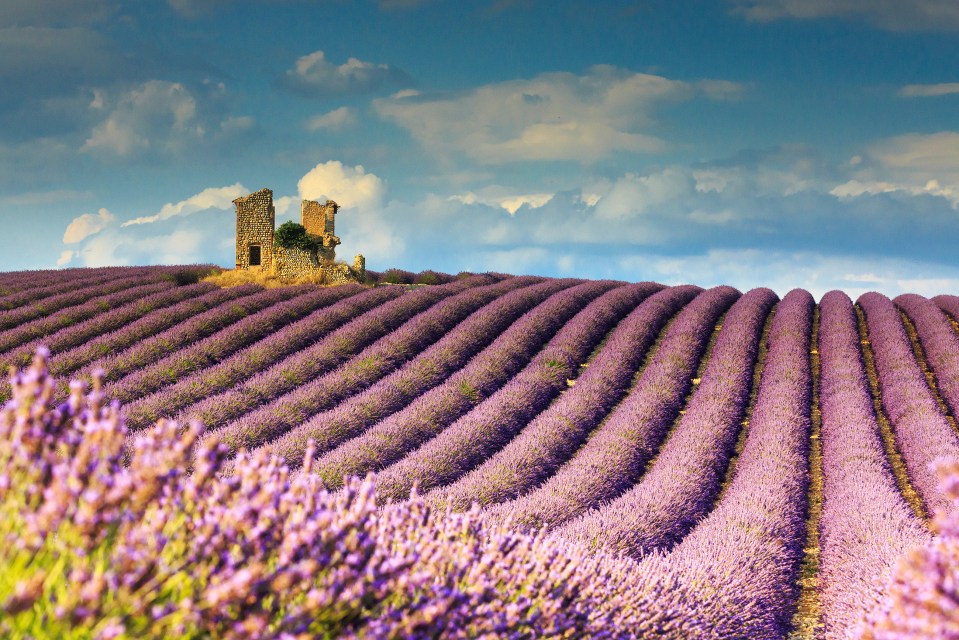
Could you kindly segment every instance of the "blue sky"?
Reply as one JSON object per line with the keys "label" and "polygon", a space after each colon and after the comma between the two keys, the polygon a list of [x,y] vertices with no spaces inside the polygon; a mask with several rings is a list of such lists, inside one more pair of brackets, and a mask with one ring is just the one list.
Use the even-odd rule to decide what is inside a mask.
{"label": "blue sky", "polygon": [[575,0],[3,0],[0,11],[0,220],[0,270],[126,264],[209,262],[232,266],[234,236],[233,198],[266,187],[274,190],[279,222],[298,219],[300,198],[338,200],[339,258],[364,253],[369,268],[469,270],[773,288],[781,294],[796,286],[813,291],[959,293],[959,4],[952,0],[645,0],[610,2]]}

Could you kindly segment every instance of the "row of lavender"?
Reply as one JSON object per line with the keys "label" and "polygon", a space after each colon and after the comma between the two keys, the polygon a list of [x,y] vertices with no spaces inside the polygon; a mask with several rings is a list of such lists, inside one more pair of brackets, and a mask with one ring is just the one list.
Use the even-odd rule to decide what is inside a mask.
{"label": "row of lavender", "polygon": [[[699,531],[770,527],[741,505],[776,504],[781,495],[738,498],[745,515],[724,508],[744,471],[762,405],[762,388],[733,481],[712,509],[746,405],[760,329],[776,296],[760,289],[741,297],[726,287],[696,295],[695,288],[674,287],[655,294],[657,286],[482,278],[412,292],[281,290],[286,295],[183,287],[201,295],[192,301],[173,295],[177,287],[160,287],[150,296],[167,295],[137,312],[130,301],[98,315],[124,312],[132,323],[94,338],[100,344],[126,345],[145,357],[140,362],[128,356],[106,374],[134,389],[135,375],[153,381],[155,393],[139,406],[164,408],[164,394],[170,392],[166,415],[190,416],[202,402],[211,410],[220,403],[203,399],[206,385],[228,394],[244,383],[244,357],[271,372],[261,396],[243,393],[248,404],[219,423],[228,428],[252,408],[281,426],[263,436],[250,428],[226,449],[264,444],[263,453],[309,454],[307,471],[338,487],[343,474],[379,469],[383,497],[404,498],[415,481],[428,490],[427,503],[464,506],[474,499],[504,504],[493,509],[493,517],[511,515],[524,526],[559,525],[550,544],[581,550],[583,541],[636,555],[674,548],[663,563],[694,566],[692,588],[680,580],[673,587],[695,595],[697,575],[731,591],[747,608],[731,623],[714,606],[694,612],[716,631],[744,623],[758,637],[781,637],[791,603],[790,554],[767,555],[770,547],[802,545],[800,530],[783,524],[759,543],[748,535],[736,543],[766,572],[750,580],[722,575],[705,558],[712,539]],[[936,395],[950,408],[958,339],[943,311],[953,300],[900,297],[894,302],[872,293],[859,299],[867,321],[883,399],[910,474],[928,507],[949,509],[953,503],[931,474],[920,473],[938,451],[959,451]],[[860,487],[842,487],[857,475],[847,468],[863,457],[836,460],[849,438],[830,424],[825,386],[822,395],[826,503],[823,518],[823,600],[829,637],[835,637],[865,610],[861,594],[877,594],[874,567],[888,567],[895,550],[925,537],[921,524],[891,526],[901,535],[860,565],[853,564],[842,540],[862,541],[856,535],[884,535],[869,524],[850,524],[849,512],[864,495]],[[99,360],[81,336],[93,330],[98,313],[55,331],[62,349],[79,355],[64,369],[93,371]],[[828,361],[829,349],[855,348],[847,327],[834,330],[837,303],[825,297],[820,342],[824,386],[837,362],[850,363],[848,355]],[[902,311],[913,323],[938,385],[929,389],[903,327]],[[641,313],[646,320],[633,325],[634,362],[612,364],[619,334]],[[216,313],[193,325],[188,308],[207,297],[235,315],[217,324]],[[610,387],[592,367],[637,380],[618,389],[623,402],[593,399]],[[166,326],[167,336],[145,348],[123,331],[139,324],[140,336],[150,326]],[[332,416],[344,427],[317,451],[308,442]],[[642,403],[658,402],[634,428],[614,416]],[[686,634],[687,624],[653,610],[634,614]],[[749,585],[773,576],[783,588],[777,596],[749,591]],[[861,384],[837,405],[851,411],[868,396]],[[656,591],[677,577],[643,578],[639,588]],[[191,373],[172,383],[161,374],[166,367]],[[844,331],[845,346],[826,347],[828,336]],[[159,320],[166,309],[178,309],[184,320]],[[654,347],[651,338],[682,308]],[[602,341],[583,376],[578,377],[580,366]],[[280,450],[271,436],[291,430]],[[295,378],[293,363],[313,368]],[[530,459],[546,451],[544,468]],[[656,555],[639,567],[659,567]],[[718,332],[713,349],[707,349],[709,334]],[[589,402],[606,403],[600,410],[584,408]],[[844,371],[834,377],[845,380],[859,372]],[[770,358],[778,333],[770,331]],[[518,443],[528,443],[530,454],[524,457]],[[788,307],[784,299],[773,326]],[[448,415],[449,402],[461,403]],[[703,380],[692,380],[698,367]]]}

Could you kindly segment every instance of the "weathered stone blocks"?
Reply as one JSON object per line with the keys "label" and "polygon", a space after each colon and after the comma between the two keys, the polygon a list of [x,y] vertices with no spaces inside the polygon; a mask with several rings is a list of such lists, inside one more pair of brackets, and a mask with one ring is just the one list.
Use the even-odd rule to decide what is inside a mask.
{"label": "weathered stone blocks", "polygon": [[309,234],[320,238],[321,244],[316,251],[276,246],[274,241],[275,223],[275,211],[270,188],[261,190],[235,200],[237,222],[236,269],[261,269],[275,274],[282,280],[294,280],[305,276],[320,277],[327,283],[363,281],[365,277],[365,257],[357,255],[352,266],[335,263],[335,247],[340,244],[340,238],[335,235],[335,216],[339,207],[335,201],[328,200],[322,205],[315,201],[303,200],[301,204],[301,223]]}

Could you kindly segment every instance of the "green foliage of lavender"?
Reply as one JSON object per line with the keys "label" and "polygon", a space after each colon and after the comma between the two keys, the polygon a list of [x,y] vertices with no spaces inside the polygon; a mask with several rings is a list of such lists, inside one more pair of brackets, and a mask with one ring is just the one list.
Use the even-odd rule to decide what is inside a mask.
{"label": "green foliage of lavender", "polygon": [[[127,433],[117,403],[107,405],[99,380],[86,395],[82,383],[72,383],[70,399],[57,406],[45,350],[39,350],[30,368],[11,377],[13,396],[0,413],[0,631],[4,637],[61,638],[174,637],[263,638],[526,638],[549,637],[629,638],[637,615],[629,587],[636,564],[535,535],[522,535],[484,523],[476,510],[461,514],[435,514],[418,498],[377,508],[373,482],[353,479],[338,493],[323,492],[308,473],[313,453],[307,451],[303,473],[292,476],[280,458],[239,453],[231,477],[217,474],[227,452],[214,438],[201,440],[199,424],[184,430],[166,421],[138,436],[129,466],[120,463]],[[186,471],[195,445],[191,472]]]}

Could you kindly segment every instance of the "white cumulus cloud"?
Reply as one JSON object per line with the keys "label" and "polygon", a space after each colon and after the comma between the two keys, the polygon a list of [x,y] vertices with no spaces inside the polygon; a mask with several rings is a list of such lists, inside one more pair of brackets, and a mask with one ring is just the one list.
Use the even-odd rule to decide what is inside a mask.
{"label": "white cumulus cloud", "polygon": [[117,218],[105,208],[100,208],[96,214],[90,213],[86,213],[76,217],[68,225],[63,236],[63,242],[66,244],[72,244],[80,242],[88,237],[101,231]]}
{"label": "white cumulus cloud", "polygon": [[669,144],[652,133],[654,126],[653,111],[660,105],[704,96],[710,99],[729,99],[738,94],[742,87],[730,82],[718,81],[685,82],[598,64],[582,76],[566,72],[544,73],[533,78],[488,84],[465,93],[434,96],[406,91],[373,102],[379,116],[407,129],[418,142],[432,152],[443,155],[460,154],[486,164],[542,160],[569,160],[592,164],[615,152],[658,153],[668,148]]}
{"label": "white cumulus cloud", "polygon": [[144,216],[125,221],[121,226],[125,227],[133,225],[153,223],[162,220],[166,220],[174,217],[187,215],[207,209],[221,209],[225,210],[233,208],[233,200],[250,192],[240,182],[233,185],[222,187],[210,187],[184,200],[174,203],[168,203],[163,206],[158,213],[148,216]]}
{"label": "white cumulus cloud", "polygon": [[366,172],[362,164],[354,167],[347,166],[336,160],[318,164],[299,180],[298,189],[301,199],[318,200],[330,199],[336,201],[343,208],[372,209],[381,206],[386,196],[386,186],[383,180],[374,174]]}

